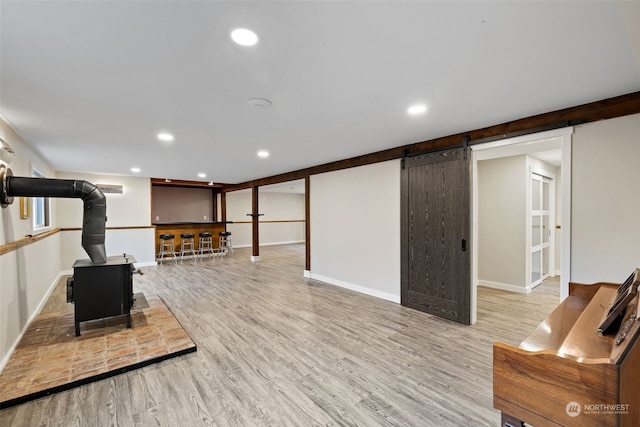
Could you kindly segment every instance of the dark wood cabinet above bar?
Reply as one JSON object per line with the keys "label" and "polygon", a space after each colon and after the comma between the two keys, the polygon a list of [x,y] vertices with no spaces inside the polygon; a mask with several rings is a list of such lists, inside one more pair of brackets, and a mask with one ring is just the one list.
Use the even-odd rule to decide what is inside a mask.
{"label": "dark wood cabinet above bar", "polygon": [[152,186],[151,202],[151,223],[202,222],[216,221],[215,196],[213,189],[205,188],[190,188],[170,187]]}

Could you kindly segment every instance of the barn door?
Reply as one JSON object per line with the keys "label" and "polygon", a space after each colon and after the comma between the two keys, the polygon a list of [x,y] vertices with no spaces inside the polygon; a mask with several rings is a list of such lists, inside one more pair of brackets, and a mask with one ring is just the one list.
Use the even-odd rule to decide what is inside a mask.
{"label": "barn door", "polygon": [[464,324],[470,324],[470,270],[469,177],[469,167],[463,148],[405,158],[402,174],[401,207],[401,258],[401,301],[402,305]]}

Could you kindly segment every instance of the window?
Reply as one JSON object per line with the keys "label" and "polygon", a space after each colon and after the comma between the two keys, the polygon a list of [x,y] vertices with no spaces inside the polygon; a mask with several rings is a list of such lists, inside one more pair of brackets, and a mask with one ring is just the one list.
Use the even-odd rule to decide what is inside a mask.
{"label": "window", "polygon": [[[32,197],[33,226],[33,230],[36,231],[36,230],[46,228],[50,226],[50,202],[49,198],[43,197]],[[44,175],[34,168],[32,168],[32,176],[38,178],[44,178]]]}

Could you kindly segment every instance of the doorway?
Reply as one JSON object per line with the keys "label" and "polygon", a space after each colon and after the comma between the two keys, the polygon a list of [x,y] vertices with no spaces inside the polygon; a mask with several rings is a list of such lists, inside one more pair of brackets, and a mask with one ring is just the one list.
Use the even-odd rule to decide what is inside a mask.
{"label": "doorway", "polygon": [[[571,135],[574,128],[569,127],[472,146],[472,242],[471,281],[471,323],[477,321],[477,287],[480,281],[479,270],[480,247],[479,212],[480,201],[479,188],[479,163],[485,160],[506,158],[516,156],[529,156],[534,153],[558,151],[561,156],[560,174],[558,178],[560,182],[559,215],[554,222],[549,209],[543,209],[543,191],[548,191],[547,196],[552,198],[551,185],[547,180],[548,188],[542,185],[543,178],[534,180],[540,184],[533,184],[535,168],[524,169],[522,177],[528,182],[526,219],[528,232],[525,246],[519,246],[527,251],[522,260],[527,277],[525,281],[529,286],[533,283],[541,284],[543,275],[554,273],[548,265],[554,261],[550,239],[557,238],[560,249],[559,257],[560,269],[560,301],[568,296],[568,284],[570,276],[571,157]],[[534,204],[532,188],[539,185],[539,190],[534,191],[537,196],[535,207],[542,208],[533,210]],[[538,169],[538,176],[554,179],[547,173],[541,173]],[[502,259],[496,259],[504,265],[509,265]],[[542,235],[547,233],[547,239]]]}
{"label": "doorway", "polygon": [[[259,235],[258,243],[260,247],[293,244],[305,244],[305,202],[305,180],[301,179],[258,187]],[[252,189],[245,189],[227,193],[226,200],[227,220],[234,222],[228,225],[228,229],[232,232],[234,248],[251,248],[253,244],[252,209]],[[262,260],[261,256],[257,258],[252,256],[253,261]]]}

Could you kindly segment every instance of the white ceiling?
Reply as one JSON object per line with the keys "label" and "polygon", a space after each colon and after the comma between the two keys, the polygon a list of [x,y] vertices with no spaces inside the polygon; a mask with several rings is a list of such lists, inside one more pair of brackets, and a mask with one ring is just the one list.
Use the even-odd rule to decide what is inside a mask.
{"label": "white ceiling", "polygon": [[[0,112],[26,142],[43,155],[59,171],[133,175],[129,168],[139,167],[141,176],[196,180],[199,172],[207,173],[206,181],[237,183],[398,146],[436,138],[640,90],[640,2],[590,1],[543,2],[425,1],[13,1],[0,0]],[[261,41],[251,48],[233,44],[228,34],[238,26],[255,30]],[[409,117],[405,109],[419,101],[429,106],[426,115]],[[267,98],[274,104],[268,109],[248,105],[249,98]],[[172,143],[160,143],[155,136],[162,130],[176,135]],[[262,148],[271,151],[269,159],[259,159],[255,153]]]}
{"label": "white ceiling", "polygon": [[562,157],[561,150],[552,150],[542,151],[531,153],[532,156],[555,167],[561,167],[561,163]]}

